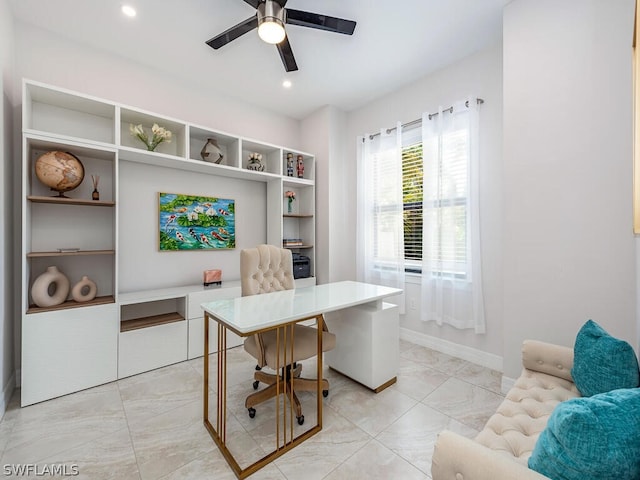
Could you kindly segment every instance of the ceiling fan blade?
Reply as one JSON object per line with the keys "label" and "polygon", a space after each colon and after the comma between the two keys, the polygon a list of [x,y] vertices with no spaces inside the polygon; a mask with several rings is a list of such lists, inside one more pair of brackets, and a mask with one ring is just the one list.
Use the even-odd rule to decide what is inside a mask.
{"label": "ceiling fan blade", "polygon": [[218,49],[248,32],[258,27],[257,15],[249,18],[242,22],[234,26],[222,33],[205,42],[214,49]]}
{"label": "ceiling fan blade", "polygon": [[276,45],[282,61],[284,65],[286,72],[297,71],[298,69],[291,47],[287,37],[280,43]]}
{"label": "ceiling fan blade", "polygon": [[348,20],[314,13],[290,9],[286,9],[286,23],[288,24],[313,28],[344,34],[352,35],[356,25],[355,21]]}
{"label": "ceiling fan blade", "polygon": [[260,2],[260,0],[243,0],[248,4],[252,6],[252,7],[257,9],[258,5]]}

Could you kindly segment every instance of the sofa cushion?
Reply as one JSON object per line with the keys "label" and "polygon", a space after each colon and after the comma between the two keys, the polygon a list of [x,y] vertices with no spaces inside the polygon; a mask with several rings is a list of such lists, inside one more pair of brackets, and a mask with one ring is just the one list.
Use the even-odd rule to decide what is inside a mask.
{"label": "sofa cushion", "polygon": [[574,346],[574,363],[571,373],[577,387],[583,396],[589,396],[610,391],[615,389],[639,387],[640,377],[637,359],[632,347],[627,342],[615,338],[610,335],[594,321],[588,320],[579,331]]}
{"label": "sofa cushion", "polygon": [[576,480],[595,479],[604,480],[635,479],[640,478],[640,388],[621,389],[589,397],[571,399],[558,405],[550,417],[546,428],[540,435],[528,463],[530,468],[554,480]]}
{"label": "sofa cushion", "polygon": [[495,413],[488,421],[485,427],[478,435],[475,440],[479,443],[508,457],[525,466],[540,434],[546,426],[548,420],[554,409],[559,403],[572,398],[578,397],[579,393],[573,382],[547,374],[525,368]]}

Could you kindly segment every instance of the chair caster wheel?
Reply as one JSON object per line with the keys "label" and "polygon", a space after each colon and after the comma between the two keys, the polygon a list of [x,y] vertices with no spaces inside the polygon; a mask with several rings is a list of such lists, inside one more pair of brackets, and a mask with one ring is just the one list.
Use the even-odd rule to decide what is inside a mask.
{"label": "chair caster wheel", "polygon": [[328,397],[329,393],[329,391],[327,390],[323,390],[322,393],[323,397],[326,397],[324,398]]}
{"label": "chair caster wheel", "polygon": [[297,421],[299,425],[303,425],[304,421],[304,415],[300,415],[302,416],[297,417]]}
{"label": "chair caster wheel", "polygon": [[256,414],[256,409],[254,408],[248,408],[249,417],[252,418],[254,418]]}
{"label": "chair caster wheel", "polygon": [[253,384],[253,389],[256,390],[258,389],[259,385],[260,382],[258,381],[254,381]]}

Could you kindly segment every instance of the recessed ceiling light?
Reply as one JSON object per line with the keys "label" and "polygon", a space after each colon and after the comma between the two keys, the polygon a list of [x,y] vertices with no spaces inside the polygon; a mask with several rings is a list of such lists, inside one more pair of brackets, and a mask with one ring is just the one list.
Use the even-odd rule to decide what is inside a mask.
{"label": "recessed ceiling light", "polygon": [[129,5],[122,5],[121,10],[123,14],[129,17],[135,17],[137,13],[134,7],[133,7]]}
{"label": "recessed ceiling light", "polygon": [[292,84],[293,83],[289,80],[285,80],[282,82],[282,86],[285,88],[291,88]]}

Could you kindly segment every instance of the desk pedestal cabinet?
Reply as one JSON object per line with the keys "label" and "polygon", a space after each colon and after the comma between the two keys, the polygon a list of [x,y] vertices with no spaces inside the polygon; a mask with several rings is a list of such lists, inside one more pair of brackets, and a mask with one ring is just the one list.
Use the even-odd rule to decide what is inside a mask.
{"label": "desk pedestal cabinet", "polygon": [[338,311],[324,314],[328,329],[336,335],[336,348],[324,354],[325,362],[331,368],[377,392],[382,390],[396,382],[399,368],[399,321],[398,306],[385,302],[379,301],[372,304],[365,304]]}

